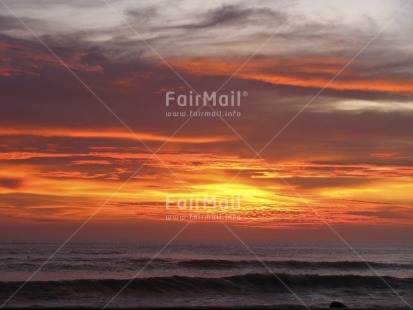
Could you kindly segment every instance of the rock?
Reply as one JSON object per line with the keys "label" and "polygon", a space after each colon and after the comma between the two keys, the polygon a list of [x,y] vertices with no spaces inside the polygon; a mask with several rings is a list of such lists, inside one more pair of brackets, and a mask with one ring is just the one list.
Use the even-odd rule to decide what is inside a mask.
{"label": "rock", "polygon": [[329,307],[330,308],[337,309],[341,309],[348,308],[347,306],[342,303],[337,301],[332,301]]}

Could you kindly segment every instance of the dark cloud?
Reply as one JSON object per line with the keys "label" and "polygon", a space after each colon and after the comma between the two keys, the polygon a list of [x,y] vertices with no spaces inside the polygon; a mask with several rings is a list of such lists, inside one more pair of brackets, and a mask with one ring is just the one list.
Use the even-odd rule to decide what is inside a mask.
{"label": "dark cloud", "polygon": [[130,18],[129,22],[130,20],[131,25],[140,25],[141,23],[145,23],[149,21],[154,18],[159,17],[159,11],[160,7],[151,6],[149,7],[144,7],[137,9],[130,9],[125,12],[125,14]]}
{"label": "dark cloud", "polygon": [[15,193],[0,194],[1,202],[2,205],[17,207],[26,208],[24,207],[45,206],[52,206],[77,205],[86,205],[90,204],[90,200],[86,197],[81,198],[77,197],[54,195],[48,195],[36,194],[21,192],[13,192]]}
{"label": "dark cloud", "polygon": [[[20,29],[22,28],[22,25],[20,21],[13,16],[7,15],[0,15],[0,31],[7,31],[11,30]],[[38,26],[42,24],[40,20],[29,18],[24,18],[24,21],[31,24],[31,25]]]}
{"label": "dark cloud", "polygon": [[5,15],[0,15],[0,29],[4,30],[8,30],[17,28],[21,27],[21,25],[18,20],[14,17]]}
{"label": "dark cloud", "polygon": [[23,180],[22,179],[14,178],[8,178],[0,177],[0,187],[4,187],[4,188],[16,190],[16,189],[20,188],[23,182]]}
{"label": "dark cloud", "polygon": [[233,5],[227,5],[207,12],[200,17],[201,21],[199,22],[186,24],[175,26],[175,28],[190,29],[199,29],[223,26],[221,27],[232,26],[243,27],[250,23],[263,22],[264,20],[273,24],[281,24],[286,21],[286,17],[283,13],[277,12],[267,8],[245,8]]}
{"label": "dark cloud", "polygon": [[376,180],[371,178],[367,178],[339,177],[337,178],[333,177],[293,177],[285,180],[291,185],[296,186],[303,189],[328,188],[333,187],[351,187],[353,188],[361,185],[365,185],[372,182]]}
{"label": "dark cloud", "polygon": [[381,207],[380,209],[371,211],[352,211],[348,212],[348,214],[367,217],[374,217],[384,219],[394,219],[396,220],[409,219],[413,218],[412,208],[401,207],[397,206],[387,206],[385,207]]}

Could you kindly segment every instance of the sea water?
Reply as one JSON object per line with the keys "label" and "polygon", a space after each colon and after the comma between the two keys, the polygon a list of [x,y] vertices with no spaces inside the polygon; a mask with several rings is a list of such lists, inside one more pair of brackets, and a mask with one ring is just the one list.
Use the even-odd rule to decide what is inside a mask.
{"label": "sea water", "polygon": [[252,253],[240,244],[187,243],[173,244],[161,251],[164,245],[160,243],[69,243],[53,256],[61,244],[47,243],[0,243],[0,302],[8,307],[102,307],[106,305],[110,307],[238,307],[242,306],[281,307],[321,307],[328,308],[329,303],[336,300],[357,308],[369,307],[376,308],[388,307],[407,308],[413,304],[413,244],[355,244],[352,250],[343,244],[319,243],[295,243],[249,244]]}

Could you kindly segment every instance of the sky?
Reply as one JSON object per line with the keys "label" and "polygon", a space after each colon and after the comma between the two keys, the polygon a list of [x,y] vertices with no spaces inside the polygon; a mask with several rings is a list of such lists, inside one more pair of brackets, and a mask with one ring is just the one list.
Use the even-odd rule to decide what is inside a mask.
{"label": "sky", "polygon": [[[145,240],[167,238],[186,223],[191,214],[221,216],[244,237],[256,240],[333,240],[337,237],[331,227],[353,240],[409,240],[413,229],[413,75],[413,5],[408,1],[160,1],[93,0],[89,1],[1,0],[0,8],[0,240],[65,238],[88,218],[92,219],[79,234],[79,239],[114,240]],[[236,111],[236,116],[210,117],[170,117],[169,112],[195,112],[199,107],[180,106],[175,102],[168,107],[165,102],[168,93],[184,95],[217,91],[217,95],[240,92],[240,104],[234,107],[201,106],[199,112]],[[221,239],[225,232],[217,220],[198,218],[191,222],[186,238]],[[209,205],[198,209],[181,206],[178,202],[205,198],[241,202],[237,207]]]}

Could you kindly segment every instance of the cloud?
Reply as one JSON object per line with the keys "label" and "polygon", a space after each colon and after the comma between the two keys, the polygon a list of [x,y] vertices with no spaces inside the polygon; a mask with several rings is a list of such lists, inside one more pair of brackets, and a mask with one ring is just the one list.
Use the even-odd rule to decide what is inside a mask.
{"label": "cloud", "polygon": [[360,177],[354,178],[356,177],[329,177],[331,178],[323,177],[293,177],[287,179],[288,183],[299,188],[305,189],[326,188],[334,187],[339,188],[352,187],[352,188],[368,184],[375,181],[370,177],[363,177],[365,178]]}
{"label": "cloud", "polygon": [[[1,56],[2,64],[0,68],[0,75],[7,76],[19,75],[21,74],[34,75],[39,74],[42,69],[49,66],[61,68],[66,70],[65,66],[39,43],[35,42],[35,43],[25,40],[20,40],[9,38],[11,37],[0,36],[0,50],[3,56]],[[51,48],[62,60],[70,69],[78,71],[95,72],[100,74],[103,70],[101,66],[88,64],[83,59],[88,56],[87,52],[80,50],[70,50],[59,47],[51,47]]]}
{"label": "cloud", "polygon": [[350,60],[343,57],[331,57],[327,56],[318,58],[310,57],[302,57],[282,59],[277,58],[259,57],[250,61],[246,66],[243,66],[245,59],[221,58],[202,58],[175,60],[172,61],[172,65],[181,70],[185,70],[195,75],[225,76],[229,77],[236,73],[236,77],[243,79],[262,82],[272,84],[308,88],[308,87],[321,89],[326,88],[338,91],[354,91],[375,92],[396,94],[409,96],[413,95],[413,76],[409,75],[393,74],[389,73],[385,74],[377,75],[374,65],[358,62],[354,63],[340,74],[334,81],[330,82]]}
{"label": "cloud", "polygon": [[14,190],[20,188],[23,182],[23,180],[18,178],[12,178],[0,177],[0,187],[1,187]]}
{"label": "cloud", "polygon": [[409,208],[397,206],[385,206],[387,207],[382,207],[376,210],[368,211],[352,211],[348,212],[348,214],[366,217],[373,217],[383,219],[392,219],[397,220],[408,219],[412,219],[413,217],[411,210],[412,212],[412,207]]}
{"label": "cloud", "polygon": [[267,8],[244,8],[238,5],[225,5],[221,7],[204,13],[200,16],[201,21],[175,26],[175,28],[179,28],[192,30],[216,27],[221,27],[236,26],[238,29],[244,27],[249,24],[263,21],[280,24],[284,23],[286,19],[285,15]]}
{"label": "cloud", "polygon": [[186,143],[203,144],[225,142],[238,140],[238,137],[226,136],[215,136],[186,137],[178,136],[172,137],[159,135],[150,133],[134,133],[130,132],[126,129],[121,130],[121,129],[116,130],[111,129],[103,131],[83,128],[82,129],[54,128],[34,128],[30,129],[20,128],[0,128],[0,136],[29,136],[52,137],[82,138],[109,139],[119,139],[139,141],[156,141],[172,143]]}
{"label": "cloud", "polygon": [[[277,172],[302,193],[308,201],[335,222],[363,221],[366,214],[370,222],[383,221],[404,210],[372,210],[353,201],[341,209],[330,207],[337,205],[337,197],[364,199],[375,195],[382,201],[410,198],[412,168],[413,132],[412,114],[413,76],[407,25],[398,23],[399,32],[385,32],[367,49],[296,119],[261,154],[269,164],[257,159],[249,160],[255,155],[250,146],[258,150],[277,134],[305,104],[309,102],[373,35],[383,20],[375,9],[373,21],[366,26],[365,19],[344,19],[334,5],[330,11],[324,3],[296,11],[296,17],[292,18],[296,4],[287,8],[278,2],[261,2],[226,5],[209,2],[197,5],[146,3],[140,8],[128,1],[117,1],[112,3],[137,30],[138,35],[129,29],[98,0],[85,3],[42,0],[45,10],[25,1],[16,0],[13,4],[23,19],[28,11],[34,20],[26,19],[41,37],[124,122],[153,150],[168,141],[158,157],[184,181],[177,180],[155,157],[148,161],[150,154],[78,81],[10,16],[0,16],[0,48],[1,52],[0,89],[2,96],[0,120],[0,165],[3,172],[0,182],[2,197],[9,205],[3,205],[2,214],[19,214],[19,209],[28,208],[27,217],[36,215],[43,220],[56,216],[81,218],[80,204],[88,197],[103,198],[141,166],[139,173],[105,213],[106,217],[118,217],[117,205],[134,204],[137,209],[147,203],[164,199],[165,192],[179,192],[191,186],[211,191],[233,190],[226,183],[231,182],[253,195],[261,203],[262,195],[268,200],[260,206],[253,205],[246,213],[253,223],[259,220],[269,226],[317,222],[277,177]],[[243,116],[225,120],[248,142],[248,146],[220,119],[197,118],[191,120],[165,117],[165,90],[172,90],[185,95],[190,89],[145,43],[142,37],[198,91],[215,91],[267,40],[272,39],[221,91],[248,90],[240,108]],[[135,210],[134,215],[145,217],[145,210]],[[358,213],[346,214],[354,204]],[[169,140],[169,136],[182,127],[181,131]],[[90,12],[101,17],[90,20]],[[330,197],[327,203],[317,196]],[[241,170],[236,180],[230,179]]]}
{"label": "cloud", "polygon": [[[0,15],[0,28],[2,32],[7,31],[18,29],[20,29],[22,26],[18,19],[17,20],[14,16],[8,15]],[[39,26],[41,23],[39,20],[31,18],[25,18],[25,21],[33,25]]]}
{"label": "cloud", "polygon": [[63,205],[63,206],[68,204],[72,205],[87,204],[89,199],[86,197],[78,198],[80,197],[75,197],[59,195],[51,195],[37,194],[21,192],[12,193],[0,194],[1,200],[2,205],[18,207],[23,208],[27,207],[40,206],[54,206]]}

